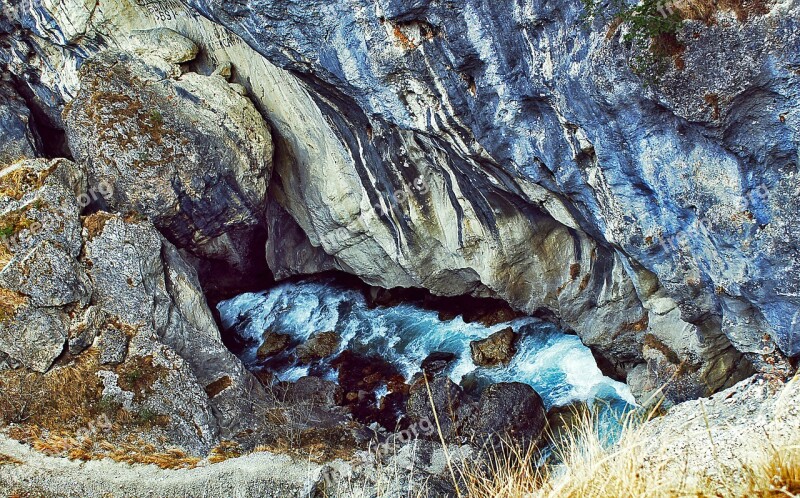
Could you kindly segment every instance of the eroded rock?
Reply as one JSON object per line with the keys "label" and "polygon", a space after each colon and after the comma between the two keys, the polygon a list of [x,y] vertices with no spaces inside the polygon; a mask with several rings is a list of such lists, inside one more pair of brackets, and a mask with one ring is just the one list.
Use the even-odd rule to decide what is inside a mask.
{"label": "eroded rock", "polygon": [[120,212],[136,211],[149,218],[170,241],[196,258],[201,278],[210,292],[244,286],[264,275],[265,210],[268,183],[271,172],[273,146],[269,128],[249,100],[231,89],[222,77],[185,73],[169,62],[188,57],[197,49],[193,42],[170,30],[136,32],[136,46],[147,52],[147,56],[115,51],[100,53],[82,66],[80,91],[63,114],[72,155],[86,164],[90,182],[108,184],[113,192],[106,200],[109,207]]}
{"label": "eroded rock", "polygon": [[282,352],[287,346],[291,340],[291,336],[287,334],[276,333],[268,330],[264,334],[262,338],[262,343],[257,352],[257,356],[261,359],[265,359],[276,355]]}
{"label": "eroded rock", "polygon": [[542,399],[532,387],[526,384],[518,383],[498,383],[487,386],[481,393],[476,414],[469,428],[478,438],[487,438],[497,443],[510,440],[523,445],[532,444],[539,440],[547,424],[547,416]]}
{"label": "eroded rock", "polygon": [[332,355],[338,350],[341,339],[338,333],[332,332],[323,332],[313,336],[303,344],[296,348],[296,354],[299,362],[307,364],[322,359],[326,358]]}
{"label": "eroded rock", "polygon": [[489,367],[508,364],[516,352],[515,344],[517,339],[517,335],[511,327],[509,327],[492,334],[486,339],[470,342],[470,348],[473,361],[476,365]]}
{"label": "eroded rock", "polygon": [[[65,350],[71,355],[65,361],[98,354],[98,364],[118,368],[154,356],[164,374],[160,384],[151,385],[140,400],[131,398],[137,408],[170,418],[177,442],[194,452],[206,451],[221,437],[231,437],[245,427],[259,427],[254,404],[265,402],[266,395],[258,383],[223,345],[194,269],[148,220],[101,211],[81,217],[81,199],[89,190],[88,175],[80,165],[64,160],[26,160],[0,173],[0,184],[14,187],[0,196],[0,220],[12,229],[14,237],[2,240],[3,268],[0,274],[2,301],[0,308],[0,352],[30,369],[44,373]],[[230,385],[210,399],[203,387],[226,375]],[[97,351],[88,350],[98,334]],[[122,383],[139,377],[134,372],[129,378],[118,379]]]}

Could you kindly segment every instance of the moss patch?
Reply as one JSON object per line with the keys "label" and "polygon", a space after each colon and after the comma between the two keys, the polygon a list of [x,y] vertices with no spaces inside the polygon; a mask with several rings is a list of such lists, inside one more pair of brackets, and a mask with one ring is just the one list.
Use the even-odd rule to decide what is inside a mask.
{"label": "moss patch", "polygon": [[17,292],[4,288],[0,288],[0,323],[4,323],[9,321],[14,318],[18,309],[26,305],[30,301],[27,297]]}
{"label": "moss patch", "polygon": [[25,167],[20,167],[0,177],[0,196],[4,197],[8,197],[19,200],[27,193],[40,188],[46,179],[52,172],[56,166],[54,165],[42,171],[37,171],[31,168]]}
{"label": "moss patch", "polygon": [[101,234],[107,222],[115,216],[104,211],[99,211],[83,218],[83,226],[87,231],[87,239],[91,240]]}

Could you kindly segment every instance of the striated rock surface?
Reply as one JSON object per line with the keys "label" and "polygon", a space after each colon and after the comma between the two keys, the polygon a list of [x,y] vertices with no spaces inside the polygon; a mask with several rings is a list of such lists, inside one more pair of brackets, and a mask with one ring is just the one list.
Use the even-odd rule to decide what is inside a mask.
{"label": "striated rock surface", "polygon": [[[92,75],[90,57],[104,47],[140,51],[143,30],[168,28],[192,40],[201,52],[192,69],[220,78],[229,72],[269,122],[276,136],[274,169],[265,198],[269,233],[265,257],[277,278],[338,268],[382,287],[424,287],[441,296],[467,294],[499,298],[526,313],[541,312],[577,332],[616,377],[626,378],[642,399],[669,380],[668,401],[679,401],[717,391],[757,369],[785,369],[784,355],[798,355],[799,272],[797,211],[798,4],[776,1],[765,13],[738,20],[731,12],[715,12],[715,23],[685,22],[676,39],[684,48],[652,82],[634,74],[626,61],[639,55],[623,41],[624,28],[584,23],[581,2],[493,4],[476,0],[461,2],[383,0],[373,5],[330,2],[279,3],[256,0],[244,4],[209,0],[138,5],[114,3],[115,11],[69,0],[55,8],[34,2],[5,29],[14,41],[1,53],[14,74],[36,74],[25,82],[32,102],[56,110],[73,100],[65,115],[72,149],[89,151],[84,135],[67,121],[90,111],[84,83],[122,87],[121,82]],[[175,215],[170,198],[150,214],[178,246],[205,258],[218,247],[241,252],[237,243],[196,241],[170,235],[168,219]],[[120,159],[107,159],[92,148],[85,161],[126,171],[135,159],[118,147]],[[192,56],[189,43],[175,43],[173,61]],[[161,31],[145,36],[172,45],[176,38]],[[119,69],[153,63],[144,54]]]}

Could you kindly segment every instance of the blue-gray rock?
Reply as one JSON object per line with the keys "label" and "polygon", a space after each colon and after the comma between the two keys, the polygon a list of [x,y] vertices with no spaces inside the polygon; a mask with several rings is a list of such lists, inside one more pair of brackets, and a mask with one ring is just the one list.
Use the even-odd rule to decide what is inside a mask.
{"label": "blue-gray rock", "polygon": [[[27,83],[32,93],[57,108],[79,92],[76,68],[106,46],[127,49],[134,31],[165,26],[194,40],[205,56],[194,63],[198,70],[232,75],[268,119],[276,136],[274,171],[270,183],[267,262],[280,278],[334,268],[350,272],[377,286],[423,287],[442,295],[469,294],[501,298],[525,312],[544,311],[575,332],[643,397],[673,375],[683,376],[669,396],[673,402],[721,389],[752,370],[785,367],[782,356],[799,354],[800,279],[797,212],[799,13],[797,3],[774,4],[769,12],[740,22],[729,12],[716,12],[714,24],[685,21],[677,38],[685,46],[660,76],[637,77],[627,61],[640,55],[622,40],[626,27],[611,29],[600,20],[586,24],[580,2],[526,0],[512,5],[482,1],[387,0],[361,5],[337,1],[231,3],[218,0],[189,0],[188,6],[160,5],[156,13],[128,6],[109,19],[101,10],[70,4],[56,12],[36,3],[32,15],[19,16],[20,36],[41,55],[37,58],[15,49],[3,54],[17,71],[40,75]],[[113,26],[114,37],[93,29],[98,24]]]}
{"label": "blue-gray rock", "polygon": [[0,81],[0,166],[9,165],[19,160],[39,157],[41,146],[39,139],[31,126],[31,113],[24,101],[6,81]]}

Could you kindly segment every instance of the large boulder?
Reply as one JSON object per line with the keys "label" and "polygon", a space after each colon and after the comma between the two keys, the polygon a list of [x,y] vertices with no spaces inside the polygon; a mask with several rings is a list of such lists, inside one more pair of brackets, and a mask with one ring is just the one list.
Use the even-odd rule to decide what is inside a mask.
{"label": "large boulder", "polygon": [[478,438],[488,439],[496,443],[513,441],[524,445],[534,443],[539,440],[547,424],[547,416],[542,399],[532,387],[526,384],[518,383],[499,383],[488,386],[482,391],[475,416],[469,427]]}
{"label": "large boulder", "polygon": [[135,211],[148,218],[176,246],[187,251],[199,268],[201,279],[211,293],[241,288],[265,276],[264,244],[266,240],[265,215],[268,183],[271,174],[273,146],[269,128],[250,100],[239,93],[221,75],[205,76],[192,72],[183,73],[174,62],[182,62],[198,52],[194,43],[174,32],[161,30],[154,32],[136,32],[131,44],[139,55],[117,51],[103,52],[84,63],[80,72],[80,90],[62,115],[73,156],[86,165],[90,181],[110,184],[114,193],[104,201],[109,208],[123,213]]}
{"label": "large boulder", "polygon": [[[469,398],[459,386],[446,377],[438,377],[426,383],[424,379],[414,384],[411,388],[406,407],[407,416],[412,423],[434,426],[441,430],[441,435],[447,442],[462,442],[466,435],[466,422],[471,419],[475,411],[474,401]],[[428,436],[432,438],[439,438],[438,432]]]}
{"label": "large boulder", "polygon": [[306,364],[322,359],[326,358],[332,355],[338,350],[341,340],[340,336],[336,332],[330,331],[316,334],[304,343],[296,348],[296,354],[299,362]]}
{"label": "large boulder", "polygon": [[287,334],[278,333],[267,330],[262,337],[262,342],[257,351],[257,357],[260,359],[265,359],[280,354],[287,346],[291,340],[291,336]]}
{"label": "large boulder", "polygon": [[[499,445],[512,440],[525,445],[534,444],[539,440],[547,424],[547,416],[542,399],[530,385],[518,383],[503,383],[491,384],[484,388],[477,400],[466,394],[461,387],[446,377],[438,377],[426,382],[423,378],[412,385],[407,404],[407,414],[410,423],[428,425],[441,427],[441,437],[452,443],[470,443],[479,447],[487,443]],[[437,430],[426,436],[435,440],[440,437]]]}

